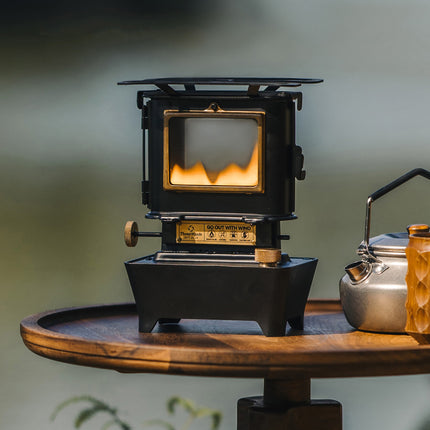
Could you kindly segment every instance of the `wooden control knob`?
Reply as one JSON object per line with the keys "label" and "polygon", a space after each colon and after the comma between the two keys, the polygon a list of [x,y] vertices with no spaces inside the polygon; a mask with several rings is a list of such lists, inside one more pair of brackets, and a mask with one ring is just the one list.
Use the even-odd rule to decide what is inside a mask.
{"label": "wooden control knob", "polygon": [[128,221],[125,226],[124,233],[124,238],[125,242],[128,247],[135,247],[138,241],[138,226],[136,222],[134,221]]}
{"label": "wooden control knob", "polygon": [[412,224],[414,225],[409,225],[407,228],[408,234],[410,235],[418,233],[422,233],[429,232],[430,228],[428,225],[424,224]]}
{"label": "wooden control knob", "polygon": [[255,251],[255,261],[261,264],[270,265],[275,265],[281,261],[281,251],[280,249],[272,248],[256,248]]}

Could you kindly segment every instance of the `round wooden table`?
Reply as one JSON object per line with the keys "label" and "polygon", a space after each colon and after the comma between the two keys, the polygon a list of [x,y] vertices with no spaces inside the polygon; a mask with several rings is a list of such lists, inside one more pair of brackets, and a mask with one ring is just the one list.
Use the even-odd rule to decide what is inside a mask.
{"label": "round wooden table", "polygon": [[122,372],[142,372],[210,376],[265,378],[264,396],[241,399],[238,403],[238,430],[323,430],[337,430],[342,428],[341,404],[331,400],[310,400],[310,378],[392,375],[430,373],[430,345],[421,345],[411,336],[368,333],[355,330],[346,321],[339,302],[334,300],[314,300],[308,302],[305,315],[305,329],[301,331],[289,329],[284,337],[265,337],[256,323],[231,321],[183,320],[178,324],[158,324],[151,334],[138,333],[138,319],[134,304],[125,304],[63,309],[31,316],[21,322],[21,333],[25,344],[31,351],[45,357],[73,364],[113,369]]}

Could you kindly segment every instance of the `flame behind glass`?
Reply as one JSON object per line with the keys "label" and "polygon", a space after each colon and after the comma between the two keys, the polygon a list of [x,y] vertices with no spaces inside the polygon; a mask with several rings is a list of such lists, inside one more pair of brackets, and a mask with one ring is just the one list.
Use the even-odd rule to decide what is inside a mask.
{"label": "flame behind glass", "polygon": [[172,118],[170,122],[169,157],[170,180],[171,184],[212,185],[246,185],[253,186],[258,183],[258,125],[255,119],[247,118]]}

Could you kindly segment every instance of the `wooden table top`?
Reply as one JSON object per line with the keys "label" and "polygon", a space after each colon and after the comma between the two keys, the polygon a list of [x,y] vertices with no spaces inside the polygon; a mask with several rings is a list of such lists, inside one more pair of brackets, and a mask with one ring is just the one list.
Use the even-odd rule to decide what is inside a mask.
{"label": "wooden table top", "polygon": [[138,333],[138,320],[134,304],[119,304],[58,310],[31,316],[21,322],[21,333],[26,346],[35,353],[48,358],[74,364],[113,369],[123,372],[146,372],[210,376],[286,378],[373,376],[430,373],[430,345],[419,345],[415,339],[406,335],[397,335],[370,333],[355,330],[346,321],[339,302],[335,300],[314,300],[307,303],[304,331],[288,329],[285,337],[264,337],[256,323],[235,321],[182,320],[180,324],[157,325],[151,334]]}

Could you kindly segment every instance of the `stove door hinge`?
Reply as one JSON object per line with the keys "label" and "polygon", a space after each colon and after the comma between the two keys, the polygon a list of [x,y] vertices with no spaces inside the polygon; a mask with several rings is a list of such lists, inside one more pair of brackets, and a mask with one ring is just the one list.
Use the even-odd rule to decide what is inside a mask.
{"label": "stove door hinge", "polygon": [[149,128],[148,119],[148,109],[147,105],[142,105],[142,119],[141,126],[142,130],[145,130]]}
{"label": "stove door hinge", "polygon": [[306,175],[306,171],[304,169],[303,171],[304,161],[304,157],[302,152],[302,148],[299,146],[294,146],[293,149],[293,172],[297,180],[304,180]]}
{"label": "stove door hinge", "polygon": [[136,100],[138,109],[140,109],[141,110],[144,104],[144,98],[143,91],[137,91],[137,96]]}
{"label": "stove door hinge", "polygon": [[303,100],[303,94],[301,92],[297,92],[293,94],[292,99],[293,100],[297,100],[297,110],[300,111],[302,110]]}
{"label": "stove door hinge", "polygon": [[147,180],[143,180],[142,183],[142,204],[147,205],[149,204],[149,198],[150,194],[149,189],[149,181]]}

